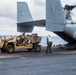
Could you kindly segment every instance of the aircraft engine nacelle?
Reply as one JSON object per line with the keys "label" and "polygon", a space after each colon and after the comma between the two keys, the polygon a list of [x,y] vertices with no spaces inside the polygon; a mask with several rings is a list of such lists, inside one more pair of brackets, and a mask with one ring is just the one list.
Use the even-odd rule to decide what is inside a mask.
{"label": "aircraft engine nacelle", "polygon": [[70,36],[74,39],[76,40],[76,25],[66,25],[64,32]]}

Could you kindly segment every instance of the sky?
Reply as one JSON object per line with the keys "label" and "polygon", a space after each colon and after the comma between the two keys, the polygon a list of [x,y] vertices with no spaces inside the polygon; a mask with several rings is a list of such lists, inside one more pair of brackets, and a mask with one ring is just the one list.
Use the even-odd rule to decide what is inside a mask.
{"label": "sky", "polygon": [[[27,2],[28,5],[32,15],[33,19],[34,20],[41,19],[45,19],[45,0],[10,0],[4,1],[6,0],[0,0],[0,35],[16,35],[17,33],[17,35],[21,33],[17,32],[17,25],[16,27],[17,19],[17,1],[23,1]],[[33,31],[34,34],[34,32],[40,34],[38,35],[42,36],[40,35],[45,36],[49,34],[50,34],[54,36],[57,36],[51,32],[46,31],[45,28],[37,27],[35,27]],[[66,4],[72,5],[76,5],[76,0],[61,0],[63,8]],[[76,18],[76,10],[75,8],[72,12],[72,15],[74,21]]]}

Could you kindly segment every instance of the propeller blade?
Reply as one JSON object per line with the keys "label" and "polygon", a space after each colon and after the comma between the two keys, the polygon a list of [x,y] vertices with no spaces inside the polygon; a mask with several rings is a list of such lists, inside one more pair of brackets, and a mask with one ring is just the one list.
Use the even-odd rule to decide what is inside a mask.
{"label": "propeller blade", "polygon": [[64,10],[73,10],[76,6],[76,5],[67,5],[69,4],[65,5]]}

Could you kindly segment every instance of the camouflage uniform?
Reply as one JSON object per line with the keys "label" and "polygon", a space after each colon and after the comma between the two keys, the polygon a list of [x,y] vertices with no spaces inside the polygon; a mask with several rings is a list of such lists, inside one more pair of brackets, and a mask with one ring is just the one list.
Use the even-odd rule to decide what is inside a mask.
{"label": "camouflage uniform", "polygon": [[18,43],[20,43],[22,46],[25,38],[25,33],[23,33],[23,34],[18,36],[17,38],[19,38]]}

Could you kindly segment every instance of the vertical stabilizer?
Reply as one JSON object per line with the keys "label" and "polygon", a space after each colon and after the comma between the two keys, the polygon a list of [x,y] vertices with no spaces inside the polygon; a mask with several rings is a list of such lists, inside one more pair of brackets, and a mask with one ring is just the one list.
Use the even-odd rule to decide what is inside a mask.
{"label": "vertical stabilizer", "polygon": [[28,6],[26,2],[17,2],[17,23],[19,23],[31,21],[33,20]]}
{"label": "vertical stabilizer", "polygon": [[33,20],[28,6],[26,2],[17,2],[17,31],[20,32],[32,32],[32,31],[34,27],[35,26],[30,26],[26,24],[25,23],[25,22],[32,21]]}
{"label": "vertical stabilizer", "polygon": [[66,24],[66,21],[63,8],[62,7],[60,0],[46,0],[46,30],[53,31],[64,31],[64,28]]}

